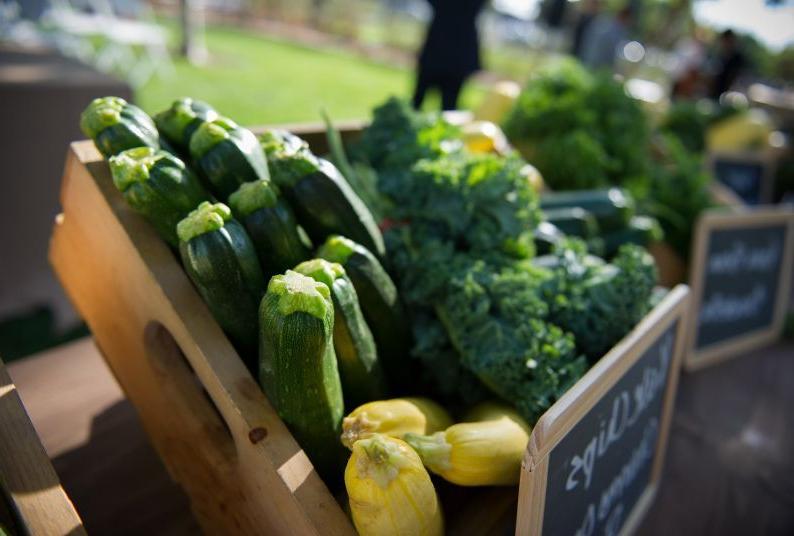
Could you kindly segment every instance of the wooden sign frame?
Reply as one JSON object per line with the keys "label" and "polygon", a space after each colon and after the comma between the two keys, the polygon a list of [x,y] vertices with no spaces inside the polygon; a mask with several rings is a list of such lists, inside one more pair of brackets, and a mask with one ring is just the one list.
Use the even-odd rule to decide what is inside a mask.
{"label": "wooden sign frame", "polygon": [[522,466],[516,536],[542,535],[545,501],[548,482],[549,461],[551,452],[632,367],[668,328],[677,321],[675,345],[663,397],[661,423],[653,460],[649,484],[627,517],[621,532],[628,535],[636,529],[654,499],[663,465],[677,385],[679,369],[686,341],[689,291],[687,285],[677,285],[665,298],[632,332],[599,361],[540,418],[532,432]]}
{"label": "wooden sign frame", "polygon": [[[746,351],[772,342],[779,336],[784,322],[786,305],[790,290],[792,269],[792,264],[794,257],[794,210],[787,208],[767,206],[744,212],[726,212],[719,209],[714,209],[704,212],[697,221],[695,237],[693,241],[689,279],[692,291],[691,306],[692,310],[686,357],[684,361],[684,370],[693,371],[732,358]],[[711,231],[735,227],[750,228],[786,222],[788,228],[783,254],[782,267],[778,283],[778,294],[784,297],[777,303],[771,326],[734,337],[713,345],[704,350],[697,351],[698,318],[704,286],[705,268],[709,244],[708,239]]]}
{"label": "wooden sign frame", "polygon": [[[736,152],[718,151],[708,152],[706,159],[706,165],[708,170],[712,175],[714,181],[732,192],[744,204],[751,207],[760,206],[771,202],[774,191],[775,158],[768,153],[762,152],[744,151]],[[717,161],[722,161],[751,164],[758,164],[762,166],[762,173],[760,178],[759,197],[758,204],[754,205],[749,204],[737,193],[726,184],[719,180],[716,173],[716,165]]]}
{"label": "wooden sign frame", "polygon": [[17,522],[23,525],[18,528],[30,534],[80,536],[85,534],[83,523],[63,488],[46,452],[25,410],[16,388],[0,359],[0,491],[4,491],[17,517]]}

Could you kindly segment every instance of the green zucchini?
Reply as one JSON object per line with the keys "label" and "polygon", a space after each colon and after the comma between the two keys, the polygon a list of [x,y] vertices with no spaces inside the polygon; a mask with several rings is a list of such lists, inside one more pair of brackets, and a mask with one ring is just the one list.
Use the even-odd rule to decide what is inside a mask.
{"label": "green zucchini", "polygon": [[617,188],[599,190],[555,192],[547,193],[540,196],[540,208],[545,212],[553,209],[578,207],[584,209],[595,217],[601,232],[607,232],[623,228],[628,225],[630,218],[635,214],[635,204],[633,199],[627,191]]}
{"label": "green zucchini", "polygon": [[185,157],[190,156],[189,147],[192,135],[202,123],[212,121],[218,118],[218,113],[207,103],[189,98],[181,98],[174,101],[169,108],[155,115],[154,121],[161,136],[166,139]]}
{"label": "green zucchini", "polygon": [[329,288],[324,284],[291,270],[282,275],[276,275],[270,281],[259,309],[260,339],[259,379],[263,389],[279,415],[288,426],[323,478],[337,478],[343,459],[339,440],[344,412],[343,395],[333,341],[334,310]]}
{"label": "green zucchini", "polygon": [[573,207],[569,208],[560,208],[550,209],[543,212],[544,216],[547,221],[555,226],[566,235],[588,239],[598,235],[598,224],[594,216],[586,210],[579,207]]}
{"label": "green zucchini", "polygon": [[256,371],[258,337],[257,310],[265,288],[265,280],[253,246],[243,227],[231,217],[231,210],[222,203],[203,202],[177,225],[181,259],[187,273],[220,326],[228,336],[250,370]]}
{"label": "green zucchini", "polygon": [[93,140],[98,150],[107,158],[115,155],[127,149],[144,146],[159,149],[161,146],[158,132],[152,119],[139,108],[118,97],[101,97],[93,100],[81,114],[80,125],[82,132]]}
{"label": "green zucchini", "polygon": [[300,231],[291,207],[281,196],[277,186],[269,180],[260,180],[242,184],[239,189],[229,197],[229,204],[235,216],[245,227],[253,243],[267,277],[284,272],[310,257],[310,246],[307,237]]}
{"label": "green zucchini", "polygon": [[299,264],[294,270],[328,286],[330,290],[334,308],[334,321],[333,338],[346,407],[356,407],[366,402],[383,398],[386,394],[385,379],[379,362],[374,339],[370,329],[364,319],[355,288],[340,264],[329,262],[323,259],[314,259]]}
{"label": "green zucchini", "polygon": [[392,389],[407,386],[411,382],[408,359],[411,342],[411,332],[394,283],[376,257],[364,247],[347,238],[339,236],[331,236],[318,250],[317,255],[324,259],[341,264],[355,287],[364,317],[373,334],[382,368]]}
{"label": "green zucchini", "polygon": [[551,253],[554,247],[562,241],[565,237],[564,233],[553,224],[549,222],[543,221],[538,224],[533,231],[533,236],[535,247],[536,255],[545,255]]}
{"label": "green zucchini", "polygon": [[611,258],[618,250],[620,246],[627,243],[631,243],[646,246],[651,243],[661,241],[664,237],[664,233],[659,222],[655,218],[644,216],[636,216],[631,218],[629,224],[626,228],[614,231],[603,236],[604,246],[604,253],[607,258]]}
{"label": "green zucchini", "polygon": [[320,243],[333,234],[341,234],[357,241],[381,257],[385,254],[383,239],[370,211],[333,164],[312,154],[305,142],[296,136],[278,131],[270,131],[261,136],[262,144],[272,168],[273,178],[295,210],[300,223],[314,243]]}
{"label": "green zucchini", "polygon": [[110,158],[109,162],[114,184],[131,207],[146,218],[169,245],[177,248],[179,241],[176,230],[178,223],[202,202],[210,199],[209,195],[203,188],[195,175],[181,160],[167,152],[149,147],[138,147],[126,150]]}
{"label": "green zucchini", "polygon": [[213,120],[202,123],[194,132],[190,140],[190,153],[193,161],[200,173],[206,180],[217,197],[226,200],[242,183],[269,178],[268,166],[264,152],[255,135],[250,131],[239,126],[228,118],[218,117]]}

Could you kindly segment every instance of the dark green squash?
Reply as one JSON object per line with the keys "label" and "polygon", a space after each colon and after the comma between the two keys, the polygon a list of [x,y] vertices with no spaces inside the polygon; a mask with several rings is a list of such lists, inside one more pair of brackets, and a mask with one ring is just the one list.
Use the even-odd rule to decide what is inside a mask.
{"label": "dark green squash", "polygon": [[270,178],[265,154],[255,135],[247,129],[240,127],[229,118],[219,117],[211,121],[203,122],[192,135],[190,142],[190,153],[194,164],[201,175],[218,198],[225,200],[244,183]]}
{"label": "dark green squash", "polygon": [[382,368],[391,387],[400,391],[411,383],[408,355],[411,343],[411,334],[405,313],[399,298],[395,284],[375,256],[363,246],[347,238],[340,236],[331,236],[320,248],[317,253],[319,257],[342,265],[355,288],[364,317],[373,334]]}
{"label": "dark green squash", "polygon": [[215,120],[219,115],[210,105],[204,102],[185,97],[175,100],[170,107],[154,116],[154,121],[161,137],[167,139],[169,143],[185,157],[190,156],[189,147],[192,135],[202,123]]}
{"label": "dark green squash", "polygon": [[304,228],[313,242],[320,243],[333,234],[341,234],[357,241],[381,257],[385,254],[383,239],[370,211],[333,164],[312,154],[305,142],[293,135],[279,131],[270,131],[260,137],[271,167],[272,177],[296,212],[300,225]]}
{"label": "dark green squash", "polygon": [[115,186],[123,195],[128,204],[137,212],[143,215],[155,228],[160,236],[173,247],[177,247],[179,242],[176,229],[178,223],[202,202],[211,199],[191,170],[177,157],[165,151],[147,147],[139,147],[126,150],[108,160]]}
{"label": "dark green squash", "polygon": [[387,394],[385,381],[379,361],[375,342],[370,329],[364,319],[355,288],[340,264],[329,262],[323,259],[313,259],[302,263],[295,267],[295,271],[313,278],[329,287],[334,307],[334,343],[346,406],[355,407],[367,402],[383,398]]}
{"label": "dark green squash", "polygon": [[183,266],[216,320],[237,350],[250,370],[256,371],[258,339],[257,312],[260,301],[264,293],[266,283],[253,246],[243,227],[231,217],[231,210],[222,203],[212,204],[204,202],[178,224],[179,247]]}
{"label": "dark green squash", "polygon": [[277,186],[267,179],[242,184],[239,189],[229,197],[229,203],[236,217],[245,227],[254,245],[265,273],[267,277],[284,272],[310,257],[310,244],[307,237],[300,231],[292,209],[281,196]]}
{"label": "dark green squash", "polygon": [[311,278],[293,271],[288,271],[283,275],[277,275],[271,279],[259,310],[260,334],[259,380],[263,389],[279,415],[287,425],[322,477],[329,481],[338,480],[345,454],[340,442],[341,424],[344,413],[343,396],[333,341],[334,309],[329,288]]}
{"label": "dark green squash", "polygon": [[127,149],[144,146],[159,149],[161,146],[158,132],[152,119],[138,107],[127,102],[119,97],[101,97],[93,100],[81,114],[80,125],[82,132],[93,140],[98,150],[107,158],[115,155]]}

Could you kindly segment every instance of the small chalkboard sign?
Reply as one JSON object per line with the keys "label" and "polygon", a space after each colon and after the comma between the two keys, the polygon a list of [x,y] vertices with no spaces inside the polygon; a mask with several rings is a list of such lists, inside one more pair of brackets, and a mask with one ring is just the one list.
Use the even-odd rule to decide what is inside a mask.
{"label": "small chalkboard sign", "polygon": [[516,535],[590,536],[627,533],[637,526],[653,499],[662,466],[686,332],[684,315],[688,310],[688,287],[680,285],[669,293],[665,300],[549,410],[541,417],[532,433],[522,470]]}
{"label": "small chalkboard sign", "polygon": [[772,194],[772,184],[773,176],[772,161],[762,154],[752,153],[714,153],[709,156],[710,168],[715,178],[722,184],[729,188],[748,205],[757,205],[768,202]]}
{"label": "small chalkboard sign", "polygon": [[685,367],[691,370],[732,357],[747,350],[767,344],[779,336],[783,321],[792,278],[792,252],[794,236],[794,210],[789,207],[770,207],[749,212],[731,213],[715,210],[704,213],[698,221],[693,249],[690,278],[693,309]]}

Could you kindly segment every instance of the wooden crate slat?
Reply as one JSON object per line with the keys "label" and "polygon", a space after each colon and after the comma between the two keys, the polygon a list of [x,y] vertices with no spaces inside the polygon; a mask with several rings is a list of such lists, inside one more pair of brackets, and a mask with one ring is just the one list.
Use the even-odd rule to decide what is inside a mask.
{"label": "wooden crate slat", "polygon": [[234,351],[187,278],[171,251],[154,233],[148,224],[126,207],[122,197],[113,188],[107,166],[90,142],[73,143],[68,156],[62,194],[63,215],[57,220],[49,256],[67,292],[91,328],[98,345],[123,388],[136,407],[151,439],[175,479],[185,488],[200,523],[208,533],[222,533],[231,527],[243,534],[282,533],[313,534],[349,534],[353,528]]}

